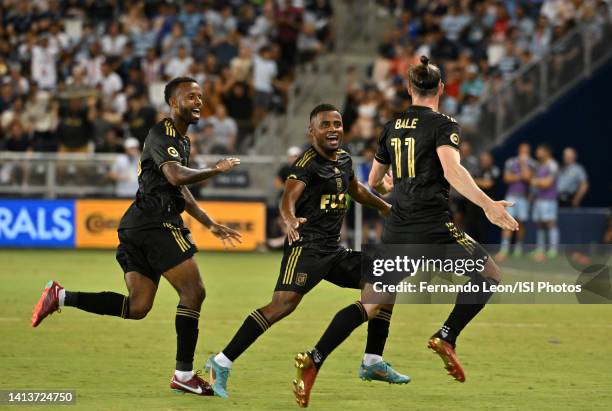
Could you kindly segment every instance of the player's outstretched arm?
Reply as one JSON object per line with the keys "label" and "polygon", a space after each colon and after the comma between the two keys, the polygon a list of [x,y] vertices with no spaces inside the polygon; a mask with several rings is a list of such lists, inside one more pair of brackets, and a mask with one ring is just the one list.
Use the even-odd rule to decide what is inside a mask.
{"label": "player's outstretched arm", "polygon": [[172,161],[164,163],[161,169],[168,181],[173,185],[178,186],[182,186],[200,182],[215,176],[215,175],[229,171],[234,167],[240,164],[240,159],[236,158],[225,158],[217,162],[213,168],[195,169],[183,166],[178,162]]}
{"label": "player's outstretched arm", "polygon": [[393,180],[387,173],[390,165],[383,164],[374,159],[370,173],[368,177],[368,185],[378,192],[382,195],[386,194],[393,190]]}
{"label": "player's outstretched arm", "polygon": [[199,222],[209,229],[213,235],[221,240],[226,247],[228,243],[233,247],[237,246],[234,242],[241,243],[241,234],[237,231],[223,225],[216,223],[197,203],[188,187],[182,185],[181,191],[185,200],[185,211]]}
{"label": "player's outstretched arm", "polygon": [[350,182],[348,192],[351,197],[356,201],[364,205],[377,210],[384,216],[388,215],[391,209],[391,205],[382,199],[372,194],[365,185],[360,182],[354,177]]}
{"label": "player's outstretched arm", "polygon": [[297,231],[301,224],[305,223],[308,219],[301,217],[295,217],[295,205],[298,200],[306,188],[306,184],[300,180],[288,178],[285,183],[285,186],[279,207],[280,214],[286,225],[287,231],[288,241],[290,245],[300,237],[299,232]]}
{"label": "player's outstretched arm", "polygon": [[443,169],[445,177],[452,186],[461,194],[469,200],[482,208],[490,222],[504,229],[514,231],[518,230],[518,224],[505,208],[513,205],[513,203],[505,201],[495,201],[490,198],[479,188],[470,174],[460,163],[460,157],[459,153],[455,148],[447,146],[441,146],[437,148],[437,153]]}

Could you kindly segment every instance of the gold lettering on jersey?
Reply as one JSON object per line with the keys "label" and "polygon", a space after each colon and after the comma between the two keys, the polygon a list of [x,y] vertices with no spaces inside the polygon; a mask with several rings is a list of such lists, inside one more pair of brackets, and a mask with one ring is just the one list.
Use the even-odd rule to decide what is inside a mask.
{"label": "gold lettering on jersey", "polygon": [[418,118],[413,118],[411,119],[397,119],[395,125],[395,129],[415,129],[417,126]]}
{"label": "gold lettering on jersey", "polygon": [[165,131],[167,136],[171,137],[175,137],[175,130],[173,126],[170,122],[166,121],[165,124]]}
{"label": "gold lettering on jersey", "polygon": [[137,176],[140,176],[142,172],[141,162],[140,158],[138,162],[137,172]]}
{"label": "gold lettering on jersey", "polygon": [[320,204],[320,209],[324,210],[327,209],[346,209],[346,202],[347,198],[343,192],[339,194],[322,194]]}
{"label": "gold lettering on jersey", "polygon": [[459,143],[459,137],[457,133],[453,133],[450,135],[450,139],[453,144],[458,145]]}

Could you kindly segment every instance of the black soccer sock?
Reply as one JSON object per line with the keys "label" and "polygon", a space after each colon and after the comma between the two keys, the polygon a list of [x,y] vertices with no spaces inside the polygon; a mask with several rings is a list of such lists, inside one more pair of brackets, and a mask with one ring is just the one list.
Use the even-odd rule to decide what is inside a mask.
{"label": "black soccer sock", "polygon": [[367,314],[361,302],[357,301],[341,310],[337,313],[310,354],[317,368],[320,368],[327,357],[337,347],[357,328],[362,324],[368,320]]}
{"label": "black soccer sock", "polygon": [[65,291],[64,306],[73,306],[82,310],[102,315],[110,315],[125,318],[129,318],[129,297],[113,292],[100,292],[96,293],[80,292],[75,292]]}
{"label": "black soccer sock", "polygon": [[454,346],[457,338],[466,325],[482,310],[493,293],[489,291],[484,292],[483,287],[486,283],[487,287],[492,284],[497,284],[496,280],[490,278],[486,278],[477,273],[467,284],[478,285],[478,292],[462,292],[458,293],[455,306],[441,329],[435,335],[440,337],[450,343]]}
{"label": "black soccer sock", "polygon": [[389,333],[389,328],[391,319],[392,311],[385,309],[380,309],[378,314],[368,322],[368,332],[365,353],[368,354],[372,354],[382,356],[387,338]]}
{"label": "black soccer sock", "polygon": [[198,336],[199,311],[193,310],[178,304],[175,319],[175,324],[177,339],[176,370],[181,371],[193,371],[193,364],[194,354],[197,342]]}
{"label": "black soccer sock", "polygon": [[222,352],[229,360],[234,361],[261,335],[272,325],[269,322],[259,308],[247,316],[242,325],[227,346]]}

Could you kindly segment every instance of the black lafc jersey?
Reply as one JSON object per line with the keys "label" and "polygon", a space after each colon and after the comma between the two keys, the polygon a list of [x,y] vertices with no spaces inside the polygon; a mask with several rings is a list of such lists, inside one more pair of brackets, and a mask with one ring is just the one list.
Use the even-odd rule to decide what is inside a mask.
{"label": "black lafc jersey", "polygon": [[443,171],[436,149],[441,146],[448,146],[458,149],[461,134],[460,127],[454,119],[424,106],[412,106],[400,116],[386,124],[379,140],[379,145],[375,157],[378,162],[390,165],[393,173],[394,184],[391,215],[385,220],[385,229],[396,232],[411,232],[418,228],[420,223],[431,221],[438,221],[451,218],[448,200],[449,184],[444,176]]}
{"label": "black lafc jersey", "polygon": [[307,222],[299,227],[300,238],[298,245],[316,248],[337,247],[340,240],[340,231],[348,204],[348,191],[349,183],[354,177],[351,157],[345,150],[337,150],[336,161],[329,160],[317,153],[314,148],[310,146],[296,161],[291,167],[287,178],[302,181],[306,186],[296,205],[295,216],[307,218]]}
{"label": "black lafc jersey", "polygon": [[134,201],[121,219],[119,229],[140,227],[159,226],[166,222],[182,226],[182,221],[180,214],[184,211],[185,203],[180,187],[172,185],[166,178],[161,169],[162,165],[169,162],[178,162],[184,166],[189,165],[190,143],[189,138],[180,134],[170,119],[164,119],[152,127],[146,138],[140,160],[138,175],[139,188]]}

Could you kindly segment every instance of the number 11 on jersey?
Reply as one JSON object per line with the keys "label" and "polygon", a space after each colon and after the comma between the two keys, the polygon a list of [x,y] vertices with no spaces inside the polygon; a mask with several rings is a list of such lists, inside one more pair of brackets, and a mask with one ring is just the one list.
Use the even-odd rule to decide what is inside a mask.
{"label": "number 11 on jersey", "polygon": [[[407,148],[406,152],[407,154],[407,178],[415,178],[415,139],[411,137],[404,137],[404,144]],[[396,169],[395,175],[397,179],[402,179],[402,163],[401,159],[402,153],[402,138],[397,138],[392,138],[390,142],[394,149],[395,157],[395,163]]]}

